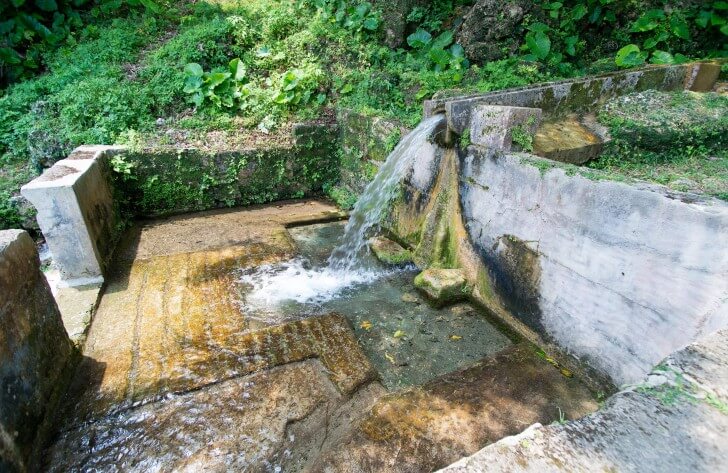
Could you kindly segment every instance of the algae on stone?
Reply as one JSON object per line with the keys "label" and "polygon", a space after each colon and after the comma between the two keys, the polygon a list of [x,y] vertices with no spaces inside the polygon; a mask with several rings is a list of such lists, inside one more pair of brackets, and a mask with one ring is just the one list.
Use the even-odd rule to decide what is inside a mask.
{"label": "algae on stone", "polygon": [[406,249],[397,243],[385,237],[379,236],[369,240],[369,244],[371,249],[377,258],[383,263],[390,265],[399,265],[411,263],[413,262],[412,255],[409,250]]}
{"label": "algae on stone", "polygon": [[468,295],[468,289],[466,280],[463,271],[459,269],[441,269],[431,268],[422,272],[415,277],[414,285],[432,300],[436,305],[441,306],[462,300]]}

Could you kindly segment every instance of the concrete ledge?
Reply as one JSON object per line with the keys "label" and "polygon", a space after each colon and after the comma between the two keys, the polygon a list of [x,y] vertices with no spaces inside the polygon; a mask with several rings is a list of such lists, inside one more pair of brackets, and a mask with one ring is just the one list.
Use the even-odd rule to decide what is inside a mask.
{"label": "concrete ledge", "polygon": [[109,156],[124,151],[123,147],[103,146],[82,146],[73,151],[68,158],[59,161],[40,176],[21,188],[21,194],[33,204],[38,211],[37,219],[65,285],[72,286],[92,284],[103,282],[103,276],[112,251],[119,220],[113,200],[107,160]]}
{"label": "concrete ledge", "polygon": [[584,472],[603,471],[626,472],[666,472],[725,471],[728,467],[728,444],[725,440],[728,425],[728,331],[724,330],[709,336],[671,355],[640,384],[628,388],[613,396],[600,411],[576,421],[543,427],[537,424],[517,436],[506,438],[440,471],[449,473],[492,472]]}
{"label": "concrete ledge", "polygon": [[452,121],[469,123],[471,113],[477,105],[496,105],[535,108],[542,109],[545,117],[567,113],[583,113],[593,111],[601,104],[613,98],[635,92],[651,89],[670,91],[685,89],[696,90],[711,89],[717,78],[715,71],[721,69],[718,63],[693,63],[684,65],[652,66],[638,70],[621,71],[578,79],[573,79],[487,93],[428,100],[423,103],[424,117],[429,117],[437,113],[445,112]]}

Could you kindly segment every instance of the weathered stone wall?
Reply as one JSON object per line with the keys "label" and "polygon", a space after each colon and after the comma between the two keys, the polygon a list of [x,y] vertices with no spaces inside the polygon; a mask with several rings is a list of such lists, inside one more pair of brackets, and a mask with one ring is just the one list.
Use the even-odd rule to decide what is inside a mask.
{"label": "weathered stone wall", "polygon": [[116,173],[115,188],[122,206],[136,216],[157,216],[235,206],[265,203],[320,194],[324,185],[336,181],[339,168],[339,158],[336,147],[338,130],[331,126],[301,125],[293,129],[292,143],[288,146],[218,152],[190,149],[158,148],[126,152],[123,157],[125,164],[132,167],[133,178]]}
{"label": "weathered stone wall", "polygon": [[62,385],[65,368],[72,357],[73,349],[62,323],[61,317],[47,282],[40,269],[40,261],[33,241],[27,233],[21,230],[0,231],[0,471],[22,471],[26,467],[40,427]]}
{"label": "weathered stone wall", "polygon": [[509,312],[537,332],[610,376],[617,384],[635,382],[667,354],[709,332],[728,325],[728,204],[717,200],[686,200],[689,196],[670,193],[664,188],[590,179],[555,168],[544,171],[539,158],[523,158],[516,155],[501,156],[472,146],[461,164],[460,192],[463,215],[470,240],[475,246]]}
{"label": "weathered stone wall", "polygon": [[362,115],[346,109],[338,111],[337,120],[339,126],[338,145],[340,149],[340,172],[336,190],[343,198],[337,203],[346,207],[347,202],[352,205],[355,200],[375,175],[379,166],[383,163],[402,137],[407,133],[407,129],[396,121]]}
{"label": "weathered stone wall", "polygon": [[601,410],[576,421],[542,427],[537,423],[518,436],[505,438],[442,470],[448,473],[487,472],[502,473],[530,472],[539,473],[555,471],[586,472],[601,471],[658,473],[667,472],[726,471],[728,454],[726,435],[728,431],[728,331],[724,330],[708,336],[670,356],[639,385],[630,387],[610,398]]}
{"label": "weathered stone wall", "polygon": [[631,93],[651,89],[671,91],[685,89],[704,89],[704,82],[714,83],[720,65],[695,63],[693,64],[666,66],[654,66],[642,69],[617,72],[574,80],[568,80],[467,96],[444,98],[435,98],[424,102],[424,113],[425,117],[438,113],[447,112],[450,128],[460,135],[468,126],[471,120],[470,114],[476,105],[499,105],[540,108],[546,116],[592,111],[610,99]]}
{"label": "weathered stone wall", "polygon": [[119,228],[119,218],[118,209],[112,195],[109,159],[115,154],[122,152],[123,148],[104,146],[81,146],[65,159],[57,162],[39,177],[22,187],[21,192],[38,210],[38,222],[64,280],[70,285],[79,285],[103,281],[103,276],[113,252]]}

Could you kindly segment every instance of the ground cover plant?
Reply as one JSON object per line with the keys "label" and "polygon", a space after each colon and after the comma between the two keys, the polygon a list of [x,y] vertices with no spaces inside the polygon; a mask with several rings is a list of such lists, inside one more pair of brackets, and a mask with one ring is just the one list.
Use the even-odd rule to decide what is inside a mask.
{"label": "ground cover plant", "polygon": [[[3,7],[0,28],[0,68],[5,86],[0,93],[0,228],[17,226],[20,216],[12,198],[24,182],[83,142],[198,146],[213,141],[244,145],[247,139],[276,142],[293,122],[331,116],[333,108],[349,108],[363,114],[393,118],[410,127],[421,117],[421,101],[444,90],[487,91],[634,65],[641,62],[620,49],[632,44],[640,48],[639,57],[649,62],[667,62],[667,52],[673,61],[724,54],[726,2],[684,2],[684,6],[661,1],[606,0],[538,1],[515,34],[521,49],[502,59],[479,63],[469,60],[458,40],[457,25],[471,0],[422,2],[404,13],[408,25],[402,45],[392,49],[385,44],[385,20],[378,3],[354,0],[218,0],[170,2],[159,0],[15,0]],[[643,13],[663,9],[664,15]]]}
{"label": "ground cover plant", "polygon": [[605,105],[599,114],[599,121],[608,127],[612,140],[608,143],[602,156],[588,164],[590,168],[604,171],[610,174],[654,182],[665,185],[675,190],[697,192],[728,200],[728,139],[725,134],[728,129],[728,96],[711,93],[647,91],[618,98]]}

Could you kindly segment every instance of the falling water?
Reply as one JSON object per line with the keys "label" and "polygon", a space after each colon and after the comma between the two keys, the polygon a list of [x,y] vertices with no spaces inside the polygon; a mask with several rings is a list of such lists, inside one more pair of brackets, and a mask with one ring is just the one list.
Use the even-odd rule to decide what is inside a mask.
{"label": "falling water", "polygon": [[367,250],[367,240],[378,228],[385,211],[393,198],[404,174],[443,118],[438,115],[422,121],[418,127],[402,139],[381,167],[373,180],[366,188],[352,211],[340,244],[332,253],[325,267],[314,267],[302,257],[283,263],[259,267],[254,272],[241,275],[240,282],[249,287],[245,305],[251,307],[266,307],[286,301],[294,301],[300,303],[321,303],[334,297],[342,290],[353,285],[371,282],[392,271],[370,266],[364,263]]}
{"label": "falling water", "polygon": [[362,252],[367,250],[367,237],[378,228],[384,213],[394,197],[403,174],[442,119],[442,116],[434,116],[422,121],[418,127],[401,140],[380,168],[374,179],[370,182],[357,202],[351,214],[340,246],[335,249],[329,259],[329,266],[335,269],[348,270],[357,269],[360,264]]}

